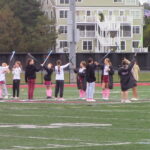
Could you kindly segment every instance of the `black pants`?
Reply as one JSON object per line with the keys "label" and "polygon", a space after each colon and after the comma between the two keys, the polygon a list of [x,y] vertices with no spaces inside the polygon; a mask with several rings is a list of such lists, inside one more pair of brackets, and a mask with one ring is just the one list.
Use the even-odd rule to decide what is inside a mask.
{"label": "black pants", "polygon": [[15,97],[16,96],[16,92],[17,93],[17,97],[19,97],[19,93],[20,85],[20,80],[13,80],[13,97]]}
{"label": "black pants", "polygon": [[61,99],[63,97],[64,85],[64,80],[56,80],[55,94],[55,97],[58,97],[58,93]]}

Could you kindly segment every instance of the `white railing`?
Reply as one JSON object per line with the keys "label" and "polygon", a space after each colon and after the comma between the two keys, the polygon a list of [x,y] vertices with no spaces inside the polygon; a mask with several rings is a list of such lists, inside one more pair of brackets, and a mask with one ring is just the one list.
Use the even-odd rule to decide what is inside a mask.
{"label": "white railing", "polygon": [[96,17],[94,16],[76,16],[76,22],[79,23],[84,23],[82,22],[87,23],[95,23],[96,21]]}
{"label": "white railing", "polygon": [[132,52],[137,52],[141,53],[144,52],[144,53],[148,52],[148,48],[134,48],[133,47]]}
{"label": "white railing", "polygon": [[83,37],[81,38],[86,37],[95,37],[95,31],[80,31],[80,37]]}

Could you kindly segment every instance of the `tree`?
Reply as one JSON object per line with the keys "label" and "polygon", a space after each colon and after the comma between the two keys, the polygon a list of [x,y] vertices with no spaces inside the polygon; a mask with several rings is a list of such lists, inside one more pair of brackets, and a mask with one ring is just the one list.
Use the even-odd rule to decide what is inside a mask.
{"label": "tree", "polygon": [[[25,52],[25,51],[36,52],[46,51],[50,48],[55,47],[57,35],[55,30],[49,30],[55,25],[55,21],[53,20],[49,20],[40,9],[40,3],[35,0],[1,0],[0,3],[0,8],[9,8],[12,13],[13,13],[15,20],[17,20],[20,22],[21,26],[19,29],[21,34],[20,40],[18,40],[16,47],[16,51],[20,51]],[[17,29],[13,31],[17,33],[18,32]],[[6,20],[10,23],[11,23],[11,20]],[[0,40],[0,45],[2,45],[3,47],[3,42],[2,44]],[[9,47],[11,47],[9,41],[8,43]],[[7,49],[4,50],[7,51],[11,51]],[[7,32],[7,31],[8,30],[4,31]]]}
{"label": "tree", "polygon": [[[144,47],[150,47],[150,18],[149,17],[145,17],[145,21],[144,32]],[[147,3],[144,4],[144,9],[150,10],[150,5]]]}
{"label": "tree", "polygon": [[4,8],[0,10],[0,51],[2,52],[18,49],[19,45],[20,42],[22,37],[21,38],[22,32],[22,25],[19,19],[15,17],[14,16],[13,12],[8,8]]}

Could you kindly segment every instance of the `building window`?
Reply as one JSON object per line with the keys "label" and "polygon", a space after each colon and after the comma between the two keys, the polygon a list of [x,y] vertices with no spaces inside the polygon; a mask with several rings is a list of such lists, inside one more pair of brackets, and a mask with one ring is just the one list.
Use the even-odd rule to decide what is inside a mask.
{"label": "building window", "polygon": [[91,11],[87,11],[87,16],[91,16]]}
{"label": "building window", "polygon": [[82,0],[76,0],[76,2],[82,2]]}
{"label": "building window", "polygon": [[60,18],[67,18],[68,11],[66,10],[60,10]]}
{"label": "building window", "polygon": [[113,11],[109,11],[109,16],[112,16],[113,15]]}
{"label": "building window", "polygon": [[141,19],[141,12],[137,10],[133,11],[131,11],[131,15],[133,18],[134,19]]}
{"label": "building window", "polygon": [[132,45],[134,49],[135,48],[139,48],[139,46],[140,42],[138,41],[133,41]]}
{"label": "building window", "polygon": [[60,41],[60,48],[63,48],[68,47],[68,42],[66,41]]}
{"label": "building window", "polygon": [[120,46],[121,44],[121,50],[125,50],[126,48],[126,42],[125,41],[121,41]]}
{"label": "building window", "polygon": [[140,27],[138,26],[133,26],[133,34],[140,34]]}
{"label": "building window", "polygon": [[69,4],[69,0],[60,0],[60,4]]}
{"label": "building window", "polygon": [[120,16],[124,16],[124,11],[120,11]]}
{"label": "building window", "polygon": [[83,50],[92,50],[93,46],[92,43],[92,41],[83,41]]}
{"label": "building window", "polygon": [[115,3],[122,3],[124,1],[122,0],[114,0]]}
{"label": "building window", "polygon": [[125,4],[128,5],[136,5],[137,1],[138,0],[125,0]]}
{"label": "building window", "polygon": [[125,23],[121,23],[120,27],[120,31],[121,33],[120,32],[121,37],[131,37],[131,24]]}
{"label": "building window", "polygon": [[59,33],[63,34],[64,32],[66,35],[67,31],[67,26],[60,26],[59,29]]}

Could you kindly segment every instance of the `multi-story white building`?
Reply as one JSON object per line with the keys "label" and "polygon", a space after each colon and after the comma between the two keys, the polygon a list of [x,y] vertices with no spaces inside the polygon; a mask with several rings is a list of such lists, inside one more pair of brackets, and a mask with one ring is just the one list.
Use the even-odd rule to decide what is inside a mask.
{"label": "multi-story white building", "polygon": [[[142,5],[140,4],[139,0],[76,0],[76,25],[80,32],[80,39],[77,43],[76,50],[78,52],[105,52],[111,49],[117,49],[118,52],[131,52],[140,51],[145,52],[148,50],[143,48],[143,41],[144,9]],[[70,47],[67,38],[68,34],[68,28],[69,0],[41,0],[42,8],[45,13],[50,18],[55,18],[56,22],[56,28],[59,34],[58,35],[56,51],[59,52],[63,52],[63,47]]]}

